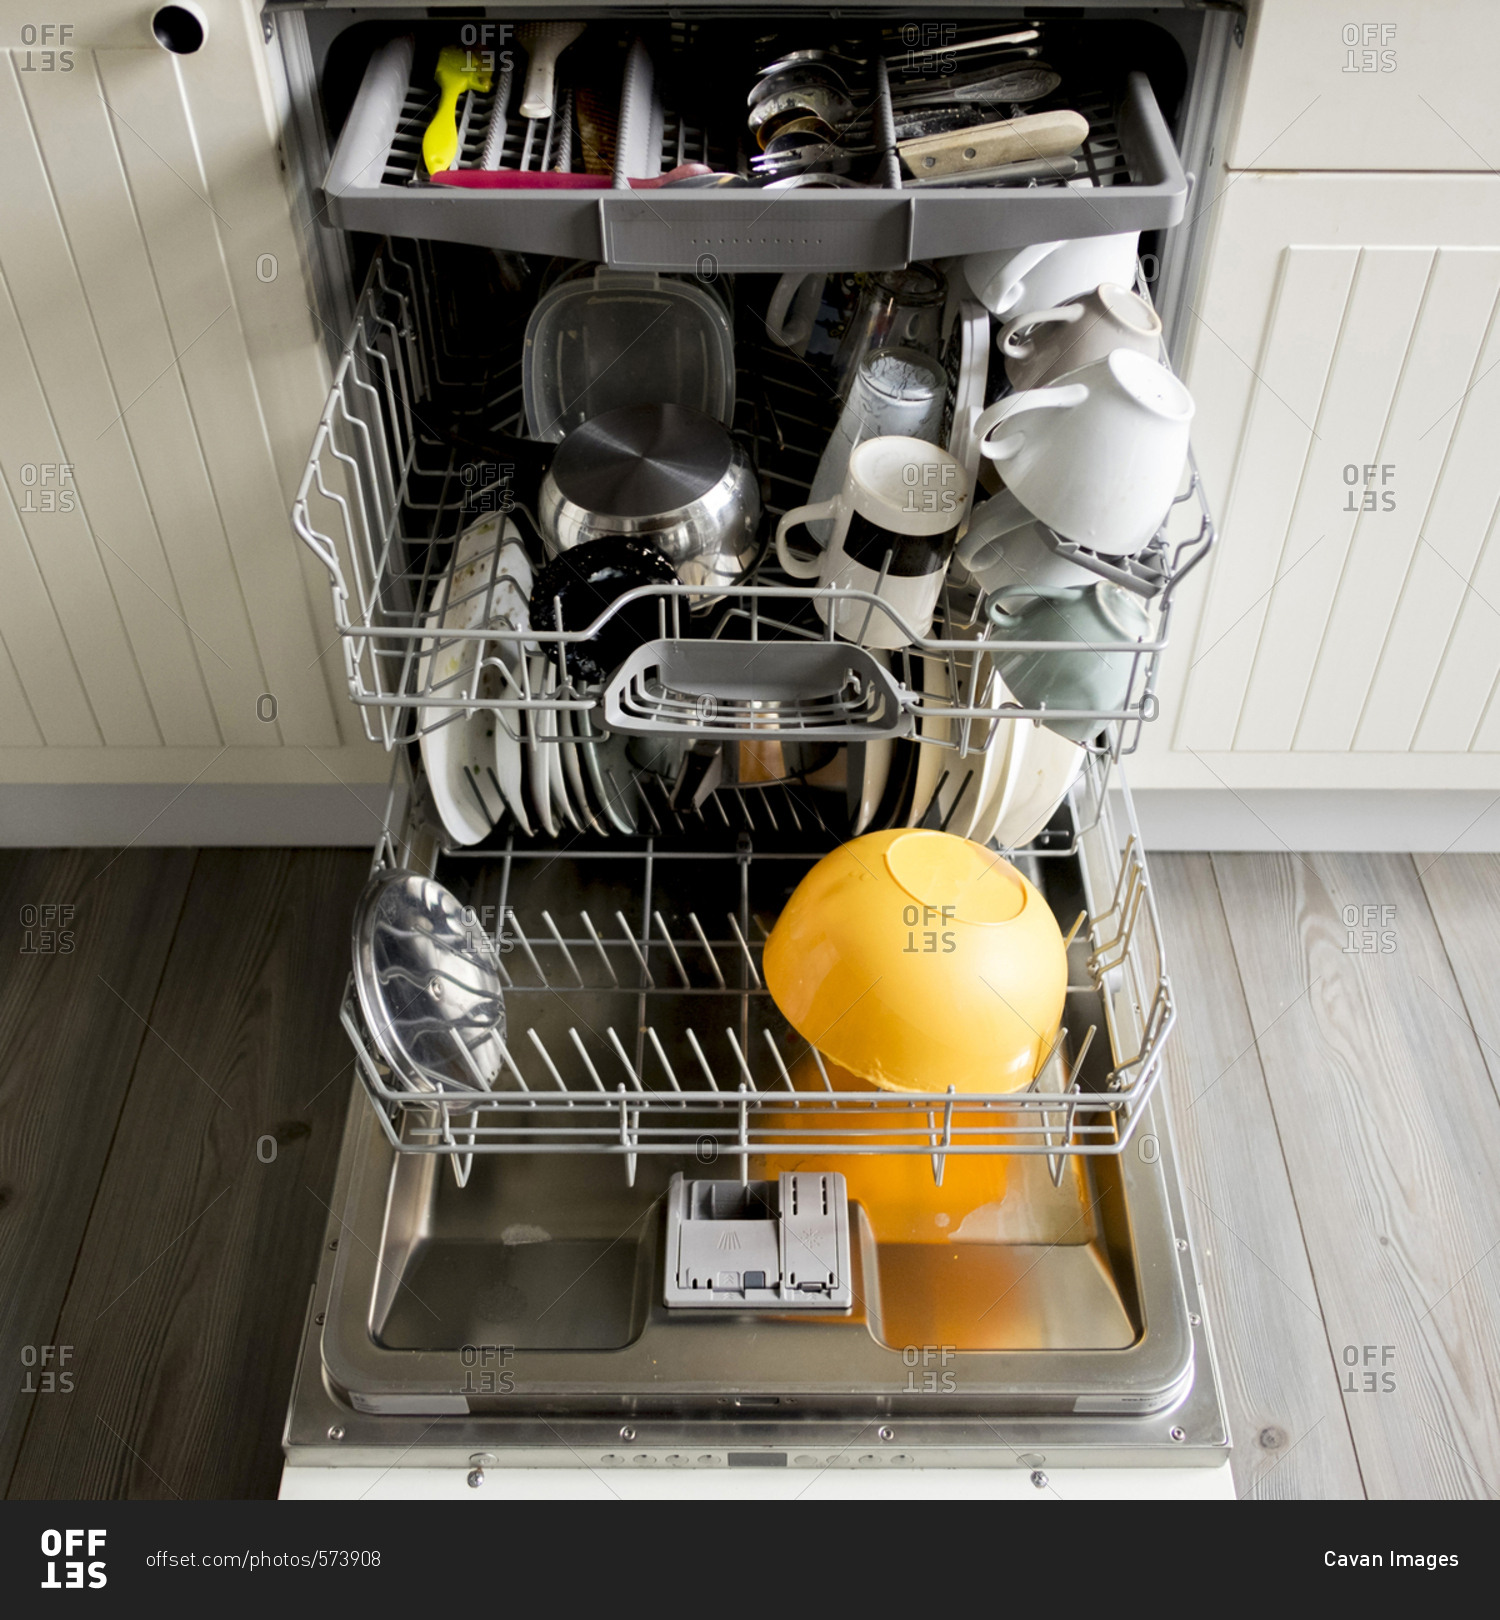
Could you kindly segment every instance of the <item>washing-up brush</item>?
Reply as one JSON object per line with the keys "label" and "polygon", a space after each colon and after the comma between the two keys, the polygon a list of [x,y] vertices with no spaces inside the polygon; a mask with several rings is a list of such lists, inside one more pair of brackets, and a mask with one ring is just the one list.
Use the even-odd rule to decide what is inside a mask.
{"label": "washing-up brush", "polygon": [[487,94],[491,85],[491,70],[480,66],[472,53],[459,47],[444,47],[440,52],[434,77],[441,90],[439,106],[423,137],[423,160],[430,175],[453,168],[459,152],[457,109],[460,96],[469,89]]}
{"label": "washing-up brush", "polygon": [[571,21],[523,23],[516,28],[515,37],[517,44],[528,53],[529,62],[520,111],[527,119],[549,119],[553,115],[554,81],[557,61],[562,52],[584,33],[584,23]]}

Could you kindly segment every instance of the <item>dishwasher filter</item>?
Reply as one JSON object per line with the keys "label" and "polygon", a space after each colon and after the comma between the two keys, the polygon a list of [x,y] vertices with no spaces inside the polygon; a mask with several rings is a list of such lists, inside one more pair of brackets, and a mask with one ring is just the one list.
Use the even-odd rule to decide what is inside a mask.
{"label": "dishwasher filter", "polygon": [[665,1302],[668,1307],[847,1309],[852,1305],[848,1204],[845,1177],[838,1172],[783,1172],[776,1181],[686,1180],[680,1173],[673,1176],[668,1194]]}

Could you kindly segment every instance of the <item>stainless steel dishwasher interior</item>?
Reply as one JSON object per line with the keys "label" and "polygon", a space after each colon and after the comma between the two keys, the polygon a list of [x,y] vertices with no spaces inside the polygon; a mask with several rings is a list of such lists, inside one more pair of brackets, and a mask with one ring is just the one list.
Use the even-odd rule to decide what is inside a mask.
{"label": "stainless steel dishwasher interior", "polygon": [[[662,1305],[663,1200],[670,1174],[738,1177],[739,1155],[719,1150],[725,1114],[683,1112],[696,1151],[639,1157],[632,1186],[620,1158],[547,1151],[476,1155],[467,1187],[458,1187],[439,1154],[393,1154],[369,1120],[343,1221],[356,1239],[341,1246],[323,1338],[323,1359],[336,1389],[381,1411],[432,1410],[424,1402],[461,1395],[469,1412],[586,1412],[627,1399],[635,1411],[712,1409],[725,1394],[841,1414],[895,1409],[922,1393],[913,1381],[913,1355],[936,1354],[953,1386],[949,1408],[1070,1413],[1081,1396],[1097,1411],[1162,1409],[1180,1397],[1194,1358],[1161,1165],[1138,1154],[1068,1158],[1055,1188],[1044,1156],[1012,1157],[1005,1194],[953,1243],[882,1242],[866,1204],[854,1202],[854,1309],[821,1317],[711,1312],[690,1320]],[[652,858],[644,898],[640,854],[584,858],[549,850],[440,860],[437,874],[481,915],[593,915],[639,921],[640,914],[732,916],[766,927],[814,856],[801,850],[749,849],[744,836],[721,847]],[[527,989],[522,953],[515,950],[508,1012],[517,1027],[535,1029],[552,1051],[569,1050],[569,1028],[640,1030],[649,1018],[677,1069],[693,1061],[684,1031],[739,1021],[750,1044],[763,1026],[787,1033],[770,998],[750,981],[662,988],[663,947],[626,971],[623,939],[605,987]],[[1025,861],[1065,928],[1087,902],[1079,856]],[[1075,942],[1067,1020],[1076,1029],[1105,1022]],[[488,1389],[474,1369],[490,1350],[504,1357],[505,1389]],[[1096,1085],[1109,1065],[1101,1044],[1080,1078]],[[527,954],[565,951],[528,937]]]}

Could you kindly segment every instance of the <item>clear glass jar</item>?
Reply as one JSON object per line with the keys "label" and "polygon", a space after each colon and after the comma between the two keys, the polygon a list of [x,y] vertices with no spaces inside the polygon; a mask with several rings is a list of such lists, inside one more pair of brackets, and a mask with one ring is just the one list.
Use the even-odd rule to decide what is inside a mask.
{"label": "clear glass jar", "polygon": [[[942,425],[948,378],[938,359],[919,349],[902,346],[877,348],[866,354],[857,368],[845,406],[821,458],[808,498],[810,504],[829,499],[842,487],[853,450],[868,438],[901,435],[935,442]],[[826,545],[833,529],[832,519],[809,520],[805,528],[820,545]]]}

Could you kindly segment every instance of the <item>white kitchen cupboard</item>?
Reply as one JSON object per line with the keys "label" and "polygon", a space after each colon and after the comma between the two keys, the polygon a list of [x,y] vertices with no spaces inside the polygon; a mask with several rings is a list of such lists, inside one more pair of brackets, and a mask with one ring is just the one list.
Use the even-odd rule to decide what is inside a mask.
{"label": "white kitchen cupboard", "polygon": [[8,784],[299,783],[375,782],[387,769],[344,703],[342,660],[331,626],[325,582],[288,536],[287,514],[329,375],[285,180],[274,94],[260,18],[245,0],[205,0],[209,39],[196,55],[172,56],[150,38],[151,7],[116,3],[69,6],[66,37],[11,15],[0,38],[0,133],[7,155],[0,177],[0,477],[0,563],[8,583],[0,596],[0,779]]}
{"label": "white kitchen cupboard", "polygon": [[[1486,71],[1500,47],[1500,8],[1457,0],[1395,4],[1364,20],[1330,4],[1266,0],[1249,8],[1243,57],[1232,67],[1218,149],[1190,208],[1201,244],[1191,287],[1176,300],[1175,356],[1198,404],[1193,446],[1222,530],[1216,554],[1187,588],[1174,623],[1175,655],[1162,661],[1162,722],[1146,731],[1132,777],[1155,841],[1190,846],[1310,844],[1442,848],[1459,834],[1476,847],[1498,847],[1500,816],[1485,814],[1500,783],[1500,537],[1493,532],[1500,499],[1500,179],[1500,125]],[[1373,23],[1375,58],[1366,57],[1365,21]]]}
{"label": "white kitchen cupboard", "polygon": [[1383,0],[1377,5],[1357,8],[1336,0],[1251,0],[1247,26],[1247,67],[1238,108],[1222,154],[1230,169],[1492,172],[1500,155],[1500,98],[1495,95],[1495,66],[1500,57],[1500,8],[1491,0]]}
{"label": "white kitchen cupboard", "polygon": [[1163,661],[1163,722],[1146,734],[1135,778],[1146,789],[1480,789],[1500,782],[1497,679],[1500,674],[1500,538],[1493,530],[1500,490],[1500,181],[1487,175],[1237,173],[1222,176],[1202,279],[1184,308],[1183,371],[1197,402],[1194,448],[1223,533],[1206,577],[1193,581],[1176,624],[1178,656]]}

